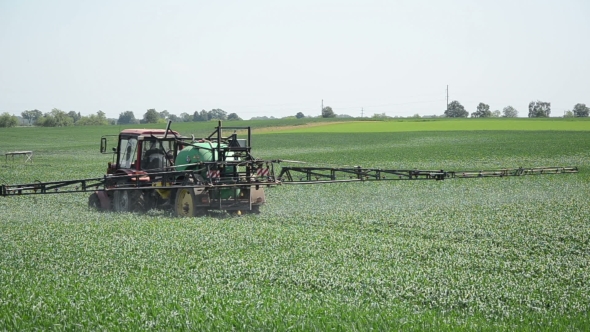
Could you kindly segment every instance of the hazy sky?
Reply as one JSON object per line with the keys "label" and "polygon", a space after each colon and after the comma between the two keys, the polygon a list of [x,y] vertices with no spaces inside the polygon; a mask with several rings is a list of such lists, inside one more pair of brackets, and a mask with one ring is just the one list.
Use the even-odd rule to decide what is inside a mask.
{"label": "hazy sky", "polygon": [[536,1],[501,0],[395,1],[311,0],[187,1],[52,0],[38,1],[0,0],[0,112],[20,113],[35,108],[47,113],[53,108],[90,114],[99,110],[116,119],[122,111],[131,110],[140,119],[149,107],[177,114],[204,109],[221,108],[229,113],[234,112],[246,119],[256,116],[320,115],[322,100],[338,114],[371,116],[375,113],[398,116],[442,114],[446,107],[446,87],[448,83],[450,100],[459,100],[471,114],[479,102],[486,102],[493,111],[512,104],[522,117],[528,114],[528,104],[532,99],[551,102],[553,116],[558,116],[578,103],[590,104],[590,0]]}

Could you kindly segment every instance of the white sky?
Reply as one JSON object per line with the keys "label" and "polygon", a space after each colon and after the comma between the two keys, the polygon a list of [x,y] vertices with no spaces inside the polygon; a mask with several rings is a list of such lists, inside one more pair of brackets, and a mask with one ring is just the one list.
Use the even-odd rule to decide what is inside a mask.
{"label": "white sky", "polygon": [[0,0],[0,112],[16,113],[35,108],[47,113],[53,108],[90,114],[100,110],[114,118],[129,109],[140,119],[149,107],[177,114],[204,109],[221,108],[229,113],[234,112],[246,119],[256,116],[320,115],[322,98],[336,113],[355,116],[385,113],[390,116],[442,114],[446,106],[446,85],[449,84],[450,100],[459,100],[471,114],[479,102],[486,102],[492,111],[512,104],[522,117],[528,114],[528,104],[532,99],[552,102],[552,116],[559,116],[578,103],[590,104],[590,0],[534,1],[503,0],[489,1],[467,0],[430,1],[323,0],[175,1]]}

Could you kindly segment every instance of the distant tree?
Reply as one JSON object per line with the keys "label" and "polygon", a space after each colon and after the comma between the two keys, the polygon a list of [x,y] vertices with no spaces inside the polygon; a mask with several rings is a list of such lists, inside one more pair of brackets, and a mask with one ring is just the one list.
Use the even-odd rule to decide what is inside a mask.
{"label": "distant tree", "polygon": [[106,117],[106,113],[100,110],[98,110],[96,116],[98,121],[100,125],[107,125],[109,124],[109,120]]}
{"label": "distant tree", "polygon": [[489,109],[489,105],[480,102],[478,106],[477,105],[477,110],[471,114],[471,117],[478,118],[491,117],[492,115],[491,111]]}
{"label": "distant tree", "polygon": [[199,113],[202,120],[200,121],[207,121],[211,120],[211,115],[208,111],[204,110],[200,110],[202,111]]}
{"label": "distant tree", "polygon": [[[201,118],[201,113],[199,111],[195,111],[193,114],[192,121],[204,121]],[[202,110],[206,112],[208,111]]]}
{"label": "distant tree", "polygon": [[148,109],[144,115],[143,118],[143,122],[146,123],[157,123],[159,118],[159,113],[154,109]]}
{"label": "distant tree", "polygon": [[295,117],[298,119],[304,118],[305,116],[302,112],[298,112]]}
{"label": "distant tree", "polygon": [[574,117],[574,113],[572,111],[568,110],[564,112],[564,118],[572,118]]}
{"label": "distant tree", "polygon": [[536,117],[549,117],[551,112],[551,103],[549,102],[543,102],[538,100],[536,101],[531,101],[529,104],[529,112],[528,116],[529,118]]}
{"label": "distant tree", "polygon": [[46,113],[40,118],[36,121],[36,125],[40,126],[49,127],[55,127],[70,126],[74,124],[74,120],[70,117],[69,117],[67,113],[56,108],[55,108],[50,112]]}
{"label": "distant tree", "polygon": [[382,114],[374,113],[372,117],[370,118],[375,119],[385,119],[390,118],[385,114],[387,113],[380,113]]}
{"label": "distant tree", "polygon": [[[34,111],[26,110],[22,112],[21,111],[21,115],[23,119],[27,120],[29,125],[30,125],[37,119],[33,117],[35,116]],[[37,112],[39,112],[38,110]]]}
{"label": "distant tree", "polygon": [[174,122],[182,122],[182,119],[178,116],[174,114],[170,114],[168,117],[168,120]]}
{"label": "distant tree", "polygon": [[38,119],[35,123],[36,126],[47,127],[54,127],[56,126],[56,122],[55,118],[50,115],[49,113],[45,113],[42,117]]}
{"label": "distant tree", "polygon": [[209,119],[212,120],[226,120],[227,118],[227,112],[221,109],[213,109],[207,113],[209,113]]}
{"label": "distant tree", "polygon": [[503,110],[503,117],[511,118],[518,117],[518,111],[514,108],[511,106],[505,106]]}
{"label": "distant tree", "polygon": [[168,120],[170,115],[170,114],[167,110],[163,110],[165,111],[159,112],[159,118],[166,120]]}
{"label": "distant tree", "polygon": [[36,123],[37,120],[43,116],[43,113],[40,111],[36,109],[30,111],[32,115],[33,123],[33,124]]}
{"label": "distant tree", "polygon": [[322,117],[325,118],[334,118],[336,116],[334,112],[330,106],[327,106],[322,109]]}
{"label": "distant tree", "polygon": [[17,125],[18,123],[18,118],[14,115],[9,114],[8,112],[5,112],[0,115],[0,127],[13,127]]}
{"label": "distant tree", "polygon": [[590,108],[588,108],[585,104],[579,103],[575,105],[573,109],[573,113],[575,117],[588,117],[590,113]]}
{"label": "distant tree", "polygon": [[237,113],[231,113],[227,116],[227,120],[238,121],[238,120],[242,120],[243,119],[239,117]]}
{"label": "distant tree", "polygon": [[119,117],[117,121],[118,124],[133,124],[137,122],[135,117],[133,111],[126,111],[121,113],[120,113]]}
{"label": "distant tree", "polygon": [[501,116],[501,112],[498,110],[494,110],[492,113],[492,117],[493,117],[497,118]]}
{"label": "distant tree", "polygon": [[96,115],[92,114],[88,116],[82,116],[75,124],[79,126],[94,125],[108,125],[109,123],[105,113],[99,110]]}
{"label": "distant tree", "polygon": [[67,117],[68,116],[73,119],[73,122],[76,123],[81,117],[81,116],[80,112],[76,113],[75,111],[71,111],[67,113]]}
{"label": "distant tree", "polygon": [[188,122],[192,121],[192,116],[189,114],[185,112],[184,112],[180,114],[180,118],[182,122]]}
{"label": "distant tree", "polygon": [[421,118],[420,114],[417,113],[413,115],[412,118]]}
{"label": "distant tree", "polygon": [[448,106],[448,111],[447,109],[444,113],[446,117],[458,118],[461,117],[467,117],[469,114],[465,109],[457,100],[451,102]]}
{"label": "distant tree", "polygon": [[203,111],[195,111],[193,115],[193,121],[210,121],[209,114],[206,110],[201,110]]}

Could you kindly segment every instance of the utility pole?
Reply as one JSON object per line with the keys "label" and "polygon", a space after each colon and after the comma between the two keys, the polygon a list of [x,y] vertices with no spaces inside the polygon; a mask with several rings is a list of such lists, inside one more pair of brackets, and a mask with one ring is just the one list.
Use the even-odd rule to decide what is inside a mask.
{"label": "utility pole", "polygon": [[321,109],[320,116],[323,116],[323,107],[324,109],[323,104],[323,98],[321,104]]}
{"label": "utility pole", "polygon": [[449,103],[448,99],[449,100],[448,86],[447,84],[446,93],[446,101],[447,105],[446,110],[448,112]]}
{"label": "utility pole", "polygon": [[364,114],[364,108],[362,108],[361,111],[361,118],[363,118]]}

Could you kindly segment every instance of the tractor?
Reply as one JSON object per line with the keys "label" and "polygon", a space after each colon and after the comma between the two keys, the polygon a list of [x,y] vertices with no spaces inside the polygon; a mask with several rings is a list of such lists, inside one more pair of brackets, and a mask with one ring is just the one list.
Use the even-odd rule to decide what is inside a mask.
{"label": "tractor", "polygon": [[[125,129],[118,135],[117,146],[112,148],[113,162],[108,163],[105,189],[95,191],[89,198],[89,206],[102,210],[112,210],[118,212],[143,212],[150,209],[161,209],[173,211],[175,215],[183,217],[201,216],[212,210],[226,211],[232,214],[259,213],[260,207],[265,201],[263,185],[269,186],[277,183],[275,179],[271,161],[257,161],[251,154],[251,127],[222,127],[221,121],[212,134],[204,138],[184,137],[177,132],[170,130],[170,121],[166,129]],[[101,153],[107,153],[108,136],[102,136],[100,149]],[[246,134],[247,138],[238,140],[238,131]],[[223,137],[224,130],[234,130],[231,135]]]}

